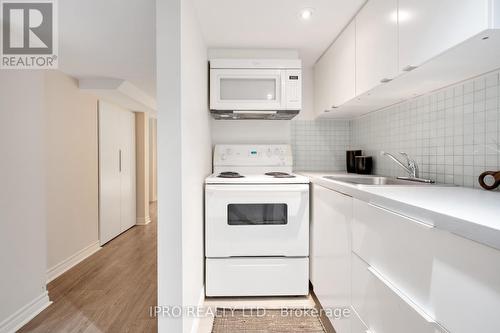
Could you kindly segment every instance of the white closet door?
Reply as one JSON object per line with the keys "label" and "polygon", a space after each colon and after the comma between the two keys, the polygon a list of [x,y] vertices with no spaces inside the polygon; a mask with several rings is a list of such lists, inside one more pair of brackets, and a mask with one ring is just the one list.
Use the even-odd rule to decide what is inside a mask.
{"label": "white closet door", "polygon": [[103,245],[124,231],[135,225],[136,221],[135,146],[135,117],[134,113],[109,103],[99,101],[99,189],[100,193],[99,202],[99,228],[100,244]]}
{"label": "white closet door", "polygon": [[117,119],[120,119],[121,110],[108,103],[99,102],[99,193],[99,223],[100,243],[101,245],[109,241],[121,232],[121,195],[120,154],[120,126],[117,126]]}
{"label": "white closet door", "polygon": [[121,145],[120,145],[122,162],[121,169],[121,232],[125,231],[136,224],[136,177],[135,140],[135,113],[126,111],[120,114]]}

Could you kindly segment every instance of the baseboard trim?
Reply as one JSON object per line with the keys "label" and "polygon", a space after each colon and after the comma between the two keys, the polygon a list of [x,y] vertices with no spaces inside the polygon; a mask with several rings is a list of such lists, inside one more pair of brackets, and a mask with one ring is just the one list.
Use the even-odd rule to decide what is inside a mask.
{"label": "baseboard trim", "polygon": [[150,223],[151,221],[151,220],[150,216],[145,216],[147,217],[141,218],[137,217],[136,220],[136,225],[146,225]]}
{"label": "baseboard trim", "polygon": [[47,270],[47,283],[51,282],[56,278],[96,252],[101,249],[99,241],[97,241],[80,250],[68,258],[57,264],[51,268]]}
{"label": "baseboard trim", "polygon": [[47,290],[40,295],[36,298],[21,308],[13,314],[6,319],[0,323],[0,333],[13,333],[15,332],[31,320],[46,308],[52,303],[49,299]]}
{"label": "baseboard trim", "polygon": [[[191,333],[198,333],[200,327],[200,323],[203,318],[201,317],[195,317],[193,321],[193,324],[191,329]],[[201,290],[199,299],[198,304],[198,308],[202,308],[204,306],[205,300],[205,287],[203,286]]]}

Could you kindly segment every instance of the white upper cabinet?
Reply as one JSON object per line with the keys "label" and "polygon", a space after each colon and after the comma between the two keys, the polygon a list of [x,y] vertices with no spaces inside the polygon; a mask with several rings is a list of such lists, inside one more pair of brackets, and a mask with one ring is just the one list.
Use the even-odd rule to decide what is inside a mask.
{"label": "white upper cabinet", "polygon": [[315,66],[315,92],[316,110],[319,115],[326,111],[343,104],[356,96],[356,67],[355,60],[356,38],[356,30],[355,21],[353,20],[321,58]]}
{"label": "white upper cabinet", "polygon": [[315,109],[318,116],[346,118],[353,117],[384,108],[407,99],[436,90],[499,68],[500,64],[500,0],[368,0],[366,4],[315,65]]}
{"label": "white upper cabinet", "polygon": [[314,66],[314,107],[316,115],[320,115],[331,108],[331,103],[329,103],[330,93],[333,77],[330,72],[332,68],[331,63],[333,58],[330,54],[332,49],[328,49]]}
{"label": "white upper cabinet", "polygon": [[362,9],[356,17],[356,95],[360,95],[382,83],[388,82],[396,77],[399,73],[398,64],[398,43],[397,0],[370,0]]}
{"label": "white upper cabinet", "polygon": [[399,0],[398,20],[399,24],[399,61],[401,70],[407,70],[420,65],[456,45],[481,32],[489,27],[489,5],[494,2],[491,0]]}

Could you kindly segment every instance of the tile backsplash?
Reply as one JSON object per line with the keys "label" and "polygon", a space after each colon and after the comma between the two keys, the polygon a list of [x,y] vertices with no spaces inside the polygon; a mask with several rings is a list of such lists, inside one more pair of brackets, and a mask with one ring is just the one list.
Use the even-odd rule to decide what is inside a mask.
{"label": "tile backsplash", "polygon": [[[421,177],[434,179],[439,182],[469,187],[479,187],[477,177],[486,170],[500,171],[500,97],[499,72],[494,72],[466,82],[421,96],[407,102],[351,120],[350,125],[350,147],[363,150],[365,155],[374,155],[374,173],[389,176],[403,176],[406,172],[387,158],[380,155],[381,150],[396,154],[401,151],[406,152],[418,162]],[[341,143],[346,143],[342,138]]]}
{"label": "tile backsplash", "polygon": [[345,170],[345,152],[348,148],[350,143],[350,122],[347,120],[337,120],[319,119],[317,120],[297,120],[291,122],[291,141],[293,149],[294,165],[294,170],[320,171]]}

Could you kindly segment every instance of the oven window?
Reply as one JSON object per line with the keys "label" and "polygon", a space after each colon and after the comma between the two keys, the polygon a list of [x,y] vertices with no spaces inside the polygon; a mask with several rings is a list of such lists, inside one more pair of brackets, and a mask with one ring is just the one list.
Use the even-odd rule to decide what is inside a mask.
{"label": "oven window", "polygon": [[274,203],[270,204],[228,204],[228,225],[283,225],[287,224],[287,204],[277,204]]}

